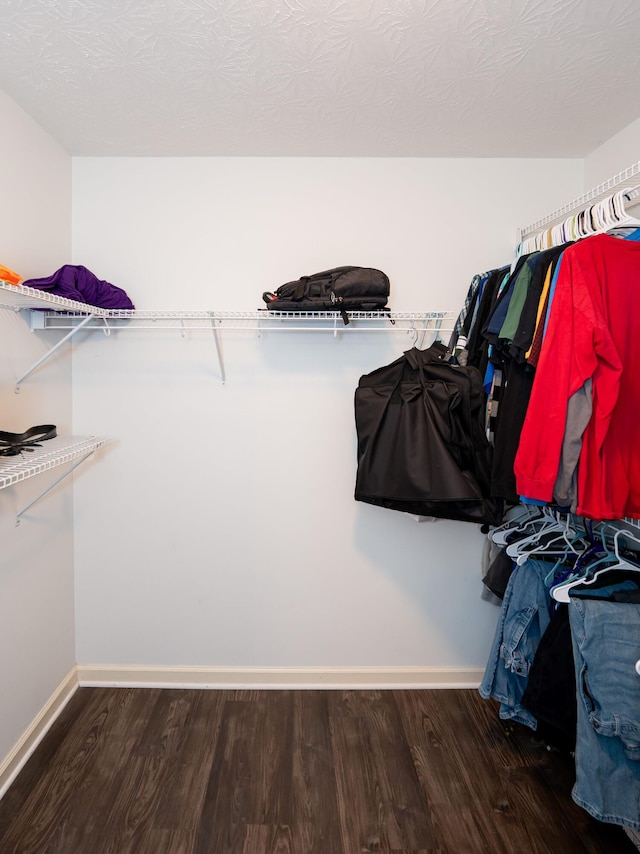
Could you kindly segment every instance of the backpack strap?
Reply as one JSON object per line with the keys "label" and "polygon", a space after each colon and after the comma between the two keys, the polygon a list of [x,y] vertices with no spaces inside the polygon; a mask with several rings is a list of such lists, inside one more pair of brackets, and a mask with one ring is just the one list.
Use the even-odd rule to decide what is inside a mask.
{"label": "backpack strap", "polygon": [[291,298],[292,300],[297,301],[302,300],[306,294],[307,288],[307,284],[310,277],[308,276],[304,276],[299,279],[294,293]]}

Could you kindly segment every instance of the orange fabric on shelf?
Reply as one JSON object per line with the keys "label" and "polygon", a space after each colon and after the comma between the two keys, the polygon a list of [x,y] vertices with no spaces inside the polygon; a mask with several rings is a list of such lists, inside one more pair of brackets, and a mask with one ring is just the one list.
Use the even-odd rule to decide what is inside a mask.
{"label": "orange fabric on shelf", "polygon": [[23,281],[23,277],[20,276],[16,273],[10,269],[0,264],[0,280],[3,280],[8,283],[14,285],[19,285]]}

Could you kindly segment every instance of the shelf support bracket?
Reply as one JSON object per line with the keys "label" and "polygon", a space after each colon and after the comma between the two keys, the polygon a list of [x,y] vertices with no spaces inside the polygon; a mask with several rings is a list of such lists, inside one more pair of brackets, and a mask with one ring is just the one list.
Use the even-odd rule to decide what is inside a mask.
{"label": "shelf support bracket", "polygon": [[40,500],[87,459],[94,453],[95,449],[91,449],[89,452],[77,460],[64,472],[28,503],[17,512],[16,517],[16,525],[17,527],[20,523],[22,515]]}
{"label": "shelf support bracket", "polygon": [[210,316],[211,320],[211,324],[217,355],[222,383],[224,385],[226,382],[226,376],[221,343],[216,320],[215,313],[212,312]]}
{"label": "shelf support bracket", "polygon": [[[442,326],[442,318],[438,317],[435,321],[434,327],[430,329],[431,319],[426,319],[423,325],[421,332],[420,341],[417,347],[422,350],[424,344],[425,338],[428,331],[433,333],[433,341],[437,340],[438,335],[437,334]],[[416,332],[416,338],[417,336],[417,330]]]}
{"label": "shelf support bracket", "polygon": [[20,389],[20,384],[56,351],[86,325],[95,315],[89,314],[79,322],[77,326],[73,327],[66,335],[51,348],[26,371],[17,379],[14,392],[19,393]]}

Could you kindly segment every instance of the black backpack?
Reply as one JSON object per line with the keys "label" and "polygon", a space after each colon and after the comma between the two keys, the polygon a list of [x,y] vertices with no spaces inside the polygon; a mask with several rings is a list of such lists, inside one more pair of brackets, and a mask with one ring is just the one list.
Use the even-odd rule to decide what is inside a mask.
{"label": "black backpack", "polygon": [[263,293],[263,299],[270,311],[340,311],[345,323],[348,323],[347,311],[375,311],[385,309],[390,291],[390,284],[388,276],[380,270],[353,266],[343,266],[324,271],[281,285],[276,291]]}

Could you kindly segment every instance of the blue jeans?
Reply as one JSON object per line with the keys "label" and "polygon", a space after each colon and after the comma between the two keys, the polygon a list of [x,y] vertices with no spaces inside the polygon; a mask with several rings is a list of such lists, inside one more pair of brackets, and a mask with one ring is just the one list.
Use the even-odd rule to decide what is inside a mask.
{"label": "blue jeans", "polygon": [[577,700],[576,782],[572,794],[574,801],[599,820],[640,830],[640,677],[634,668],[640,657],[640,605],[635,604],[576,598],[572,597],[569,606],[577,684]]}
{"label": "blue jeans", "polygon": [[484,699],[493,698],[501,703],[499,713],[501,719],[512,719],[536,730],[537,726],[536,718],[520,704],[527,682],[529,671],[541,637],[550,622],[551,597],[543,580],[555,564],[529,558],[523,565],[514,568],[506,589],[501,612],[485,672],[479,691]]}

